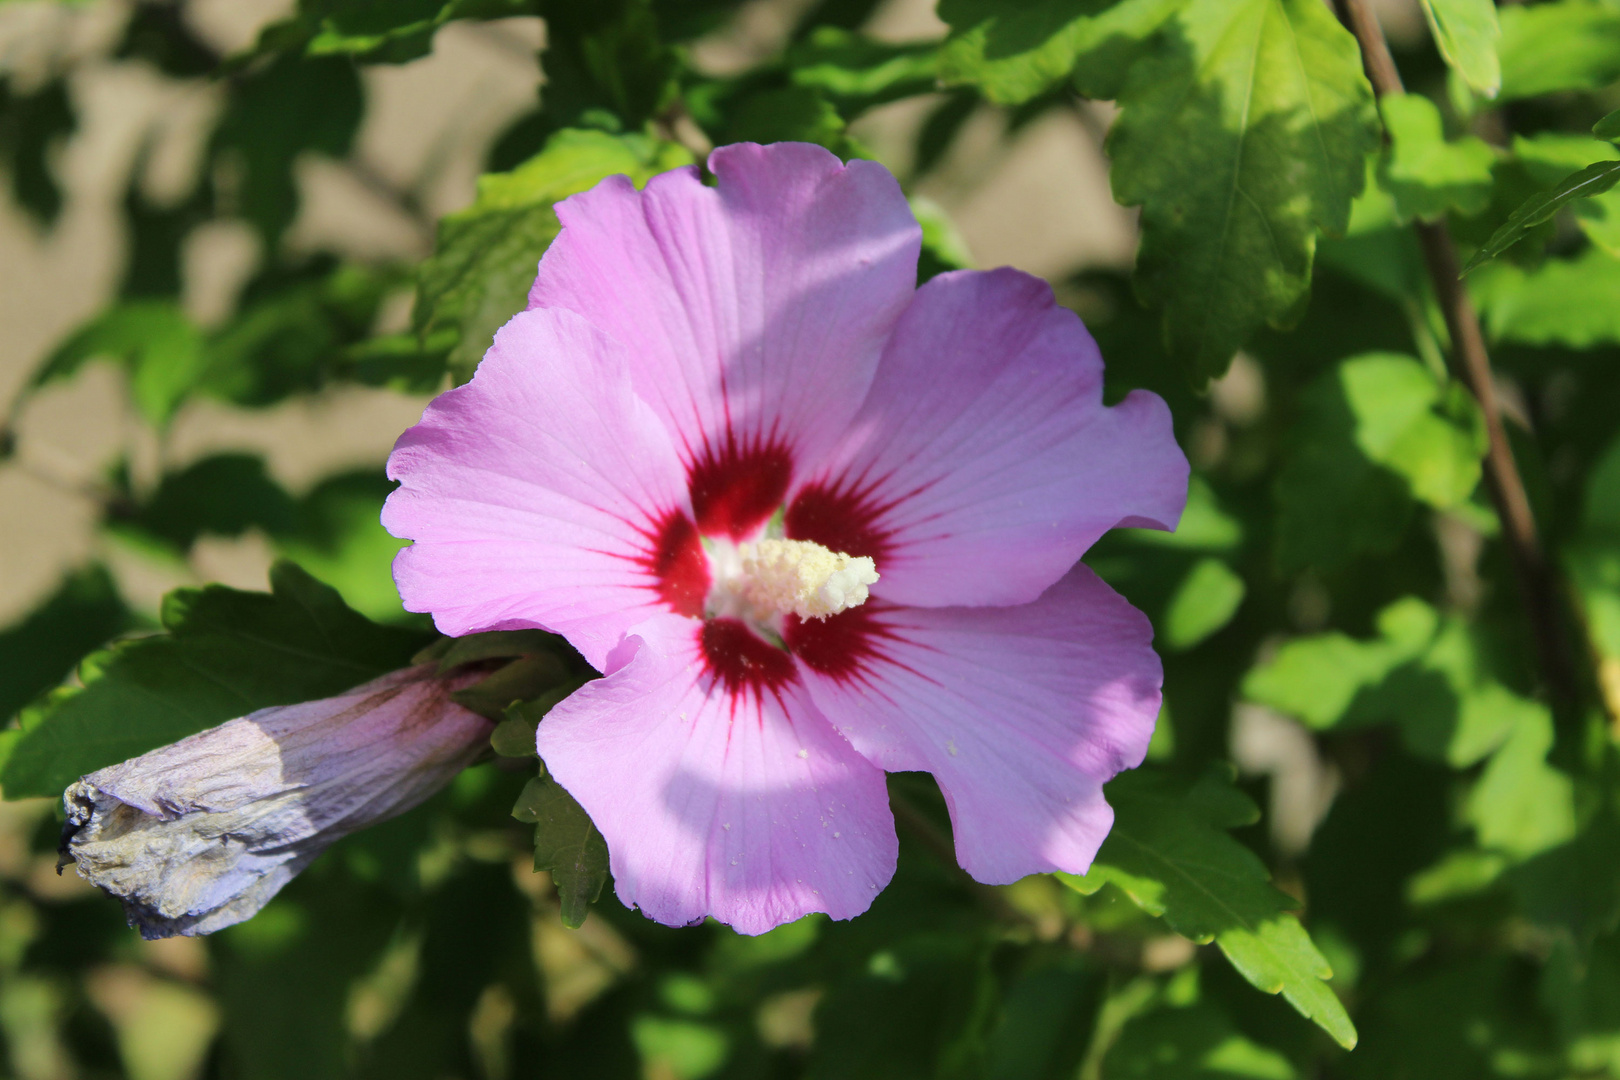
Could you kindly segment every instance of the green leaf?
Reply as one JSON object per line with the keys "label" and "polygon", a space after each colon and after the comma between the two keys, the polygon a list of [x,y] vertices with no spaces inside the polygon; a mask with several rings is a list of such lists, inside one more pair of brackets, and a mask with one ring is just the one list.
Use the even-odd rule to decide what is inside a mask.
{"label": "green leaf", "polygon": [[554,653],[542,652],[523,656],[500,668],[473,685],[455,692],[452,696],[459,704],[497,722],[503,721],[514,704],[539,698],[570,682],[570,674],[565,663]]}
{"label": "green leaf", "polygon": [[137,527],[171,545],[183,555],[201,535],[237,536],[255,526],[272,535],[288,533],[293,529],[295,510],[293,499],[268,475],[263,459],[253,454],[227,453],[204,458],[178,472],[166,474],[151,495],[128,516],[114,520],[118,525]]}
{"label": "green leaf", "polygon": [[833,26],[821,26],[812,31],[808,38],[790,46],[785,59],[792,84],[818,91],[847,119],[885,102],[934,91],[938,83],[938,50],[932,44],[898,45],[879,42]]}
{"label": "green leaf", "polygon": [[1620,140],[1620,109],[1610,113],[1594,125],[1592,131],[1594,136],[1599,139],[1610,140]]}
{"label": "green leaf", "polygon": [[1361,641],[1335,632],[1290,641],[1246,676],[1241,687],[1245,697],[1296,717],[1313,729],[1350,728],[1394,722],[1407,749],[1416,756],[1462,768],[1470,767],[1496,750],[1511,733],[1532,722],[1540,706],[1509,691],[1489,675],[1480,657],[1480,646],[1467,625],[1454,617],[1442,619],[1429,605],[1408,596],[1383,609],[1377,617],[1378,637]]}
{"label": "green leaf", "polygon": [[491,19],[535,14],[531,0],[301,0],[298,15],[262,30],[256,51],[261,54],[301,50],[310,56],[340,55],[361,62],[403,63],[430,53],[435,32],[443,25],[459,19]]}
{"label": "green leaf", "polygon": [[468,381],[497,329],[523,308],[540,258],[559,228],[553,208],[555,201],[589,188],[607,175],[626,174],[639,184],[659,172],[690,162],[690,155],[680,147],[639,136],[614,136],[602,132],[565,130],[553,135],[543,152],[510,172],[481,176],[476,200],[470,207],[442,219],[434,254],[421,268],[414,317],[416,332],[425,339],[448,330],[458,339],[449,356],[450,369],[458,382]]}
{"label": "green leaf", "polygon": [[59,684],[84,655],[130,627],[134,621],[107,570],[97,563],[68,575],[56,591],[22,620],[0,631],[0,725],[38,694]]}
{"label": "green leaf", "polygon": [[128,373],[131,397],[144,417],[156,427],[164,427],[203,374],[207,362],[201,334],[173,302],[154,300],[128,302],[111,307],[82,326],[53,350],[31,380],[30,390],[73,375],[88,361],[107,358],[123,365]]}
{"label": "green leaf", "polygon": [[1102,1075],[1114,1080],[1291,1080],[1298,1075],[1287,1057],[1244,1036],[1222,1013],[1207,1004],[1192,1007],[1160,1009],[1131,1019],[1105,1055]]}
{"label": "green leaf", "polygon": [[1493,99],[1500,90],[1502,78],[1497,46],[1501,31],[1494,0],[1422,0],[1422,7],[1437,45],[1444,59],[1474,91]]}
{"label": "green leaf", "polygon": [[1502,35],[1499,48],[1502,76],[1500,99],[1505,101],[1565,90],[1594,90],[1620,79],[1620,9],[1599,0],[1561,0],[1555,3],[1504,6],[1499,12]]}
{"label": "green leaf", "polygon": [[11,78],[0,77],[0,165],[9,176],[12,195],[17,204],[42,225],[54,225],[62,209],[63,199],[52,157],[53,150],[77,129],[77,121],[65,79],[57,78],[27,92],[14,91]]}
{"label": "green leaf", "polygon": [[1296,918],[1287,912],[1299,905],[1269,883],[1269,873],[1257,857],[1223,830],[1258,818],[1258,811],[1232,788],[1228,779],[1212,774],[1182,794],[1152,774],[1139,771],[1118,777],[1106,787],[1116,820],[1090,871],[1082,877],[1057,875],[1080,892],[1091,894],[1106,884],[1115,885],[1145,912],[1164,919],[1173,930],[1197,942],[1214,941],[1245,979],[1266,993],[1280,993],[1301,1014],[1313,1020],[1347,1049],[1356,1045],[1356,1031],[1341,1002],[1325,982],[1333,972]]}
{"label": "green leaf", "polygon": [[[1568,176],[1592,164],[1594,157],[1620,162],[1620,146],[1599,143],[1575,134],[1543,132],[1530,137],[1514,136],[1513,156],[1532,180],[1542,186],[1557,186]],[[1568,204],[1578,225],[1594,243],[1612,255],[1620,256],[1620,187],[1588,197],[1579,198]]]}
{"label": "green leaf", "polygon": [[1246,593],[1246,586],[1242,578],[1220,558],[1206,557],[1196,562],[1177,588],[1168,605],[1163,621],[1163,647],[1176,651],[1192,648],[1225,626],[1234,616]]}
{"label": "green leaf", "polygon": [[274,249],[299,208],[299,189],[293,174],[295,160],[305,150],[336,158],[348,155],[364,109],[363,91],[356,67],[345,57],[304,58],[292,53],[274,56],[267,65],[255,66],[229,81],[230,94],[211,146],[214,156],[227,162],[240,177],[232,192],[238,213],[253,224],[268,247]]}
{"label": "green leaf", "polygon": [[1310,385],[1301,398],[1301,413],[1292,435],[1292,447],[1276,479],[1278,562],[1286,569],[1313,566],[1330,571],[1344,565],[1357,554],[1387,552],[1398,542],[1414,498],[1442,510],[1462,505],[1477,485],[1486,442],[1477,411],[1462,390],[1439,380],[1418,360],[1396,354],[1375,353],[1348,359]]}
{"label": "green leaf", "polygon": [[277,551],[338,591],[348,605],[373,620],[397,621],[406,617],[390,571],[394,557],[406,542],[389,534],[379,521],[382,504],[394,487],[380,468],[355,470],[324,478],[293,504],[291,527],[272,536]]}
{"label": "green leaf", "polygon": [[1381,185],[1394,199],[1399,220],[1418,219],[1433,220],[1453,208],[1468,216],[1480,213],[1489,204],[1495,153],[1484,141],[1469,135],[1451,142],[1444,138],[1440,113],[1434,104],[1420,95],[1392,94],[1382,96],[1379,105],[1391,143],[1381,160],[1379,174]]}
{"label": "green leaf", "polygon": [[608,851],[605,841],[588,816],[570,794],[547,773],[543,772],[541,776],[531,779],[522,791],[512,812],[517,820],[536,825],[534,867],[537,872],[549,872],[558,891],[562,922],[573,929],[583,925],[589,907],[599,896],[608,874]]}
{"label": "green leaf", "polygon": [[1165,340],[1197,383],[1224,372],[1235,350],[1262,324],[1284,325],[1297,315],[1307,296],[1317,229],[1339,234],[1348,226],[1350,206],[1365,181],[1364,159],[1380,138],[1372,98],[1355,41],[1319,0],[1191,0],[1166,27],[1159,48],[1135,64],[1119,100],[1123,110],[1108,139],[1114,194],[1125,205],[1141,205],[1143,237],[1137,263],[1137,288],[1144,301],[1162,306]]}
{"label": "green leaf", "polygon": [[1559,209],[1575,200],[1601,195],[1620,183],[1620,161],[1599,161],[1569,176],[1551,190],[1539,194],[1523,203],[1474,255],[1464,267],[1465,274],[1481,264],[1500,255],[1524,237],[1530,229],[1550,219]]}
{"label": "green leaf", "polygon": [[271,569],[272,594],[244,592],[216,585],[174,591],[163,600],[162,621],[166,633],[119,643],[86,659],[79,670],[83,688],[62,690],[22,713],[22,730],[0,776],[7,797],[54,796],[79,776],[261,708],[328,697],[404,665],[423,640],[417,633],[375,625],[345,606],[335,591],[313,579],[294,564],[283,562]]}
{"label": "green leaf", "polygon": [[1526,702],[1516,719],[1512,733],[1491,758],[1463,808],[1463,818],[1476,829],[1479,844],[1485,849],[1500,852],[1517,861],[1569,842],[1576,834],[1574,787],[1569,776],[1550,765],[1546,759],[1554,738],[1552,715],[1545,706]]}
{"label": "green leaf", "polygon": [[1019,105],[1055,88],[1071,77],[1081,93],[1093,98],[1113,98],[1119,93],[1131,63],[1143,52],[1146,41],[1186,0],[1042,0],[1016,5],[987,0],[941,0],[938,15],[953,28],[940,56],[940,77],[946,85],[973,85],[995,104]]}
{"label": "green leaf", "polygon": [[[1559,344],[1582,350],[1601,343],[1620,341],[1620,307],[1613,300],[1620,292],[1620,259],[1594,247],[1571,259],[1548,260],[1530,272],[1506,263],[1494,263],[1471,278],[1472,292],[1493,338],[1533,345]],[[1620,176],[1620,162],[1604,164],[1615,165],[1615,175]]]}
{"label": "green leaf", "polygon": [[[383,301],[412,279],[400,266],[371,267],[319,257],[291,266],[273,265],[248,284],[237,313],[209,337],[208,368],[200,389],[236,404],[258,407],[278,402],[293,394],[315,391],[343,377],[375,383],[384,381],[392,372],[370,373],[352,353],[356,348],[377,351],[384,347],[368,341]],[[444,373],[442,348],[435,353],[411,336],[411,348],[416,354],[409,388],[421,392],[435,390]]]}
{"label": "green leaf", "polygon": [[412,659],[414,663],[437,661],[439,674],[445,674],[463,664],[546,653],[561,654],[568,651],[566,640],[541,630],[516,630],[512,631],[494,631],[471,634],[458,638],[441,638]]}

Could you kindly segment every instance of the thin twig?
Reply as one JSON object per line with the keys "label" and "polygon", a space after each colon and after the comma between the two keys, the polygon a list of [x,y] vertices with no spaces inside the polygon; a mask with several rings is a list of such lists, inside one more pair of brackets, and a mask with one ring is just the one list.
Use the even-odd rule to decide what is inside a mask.
{"label": "thin twig", "polygon": [[[1554,573],[1542,545],[1524,485],[1507,438],[1487,349],[1475,309],[1460,277],[1460,262],[1444,219],[1414,222],[1429,275],[1451,337],[1454,367],[1479,404],[1487,428],[1488,446],[1484,469],[1489,493],[1499,517],[1535,638],[1543,676],[1553,697],[1566,703],[1576,700],[1575,680],[1566,643]],[[1405,93],[1402,82],[1378,20],[1364,0],[1341,0],[1352,30],[1360,45],[1366,70],[1378,96]]]}

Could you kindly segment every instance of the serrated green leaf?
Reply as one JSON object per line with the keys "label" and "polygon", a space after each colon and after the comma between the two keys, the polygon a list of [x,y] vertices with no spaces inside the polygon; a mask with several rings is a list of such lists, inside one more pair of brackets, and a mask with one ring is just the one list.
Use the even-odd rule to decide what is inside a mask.
{"label": "serrated green leaf", "polygon": [[1230,787],[1228,782],[1209,776],[1189,793],[1179,795],[1153,775],[1139,772],[1125,774],[1107,785],[1108,798],[1115,811],[1115,822],[1090,871],[1085,876],[1058,875],[1077,890],[1090,894],[1106,883],[1117,886],[1147,913],[1163,918],[1172,929],[1197,942],[1214,941],[1245,979],[1266,993],[1278,993],[1347,1048],[1355,1046],[1356,1031],[1342,1004],[1325,982],[1333,972],[1296,918],[1289,913],[1298,903],[1271,885],[1266,868],[1254,854],[1226,833],[1193,793],[1206,786]]}
{"label": "serrated green leaf", "polygon": [[590,904],[598,898],[607,877],[609,857],[605,841],[588,816],[570,794],[547,773],[528,781],[511,813],[518,821],[536,824],[534,870],[550,872],[560,900],[562,922],[576,929],[583,924]]}
{"label": "serrated green leaf", "polygon": [[987,0],[942,0],[938,15],[953,28],[940,56],[940,76],[945,85],[973,85],[995,104],[1020,105],[1071,79],[1082,94],[1096,98],[1113,98],[1118,94],[1131,63],[1142,53],[1146,41],[1186,0],[1039,0],[1031,4],[1013,5]]}
{"label": "serrated green leaf", "polygon": [[1561,0],[1555,3],[1505,6],[1498,11],[1502,35],[1499,46],[1502,80],[1500,98],[1505,101],[1565,90],[1594,90],[1620,79],[1620,9],[1599,0]]}
{"label": "serrated green leaf", "polygon": [[434,254],[421,267],[414,317],[415,330],[425,340],[449,330],[457,336],[448,363],[457,382],[466,382],[489,346],[495,330],[524,308],[539,260],[559,228],[553,208],[555,201],[587,189],[608,175],[628,174],[638,185],[656,173],[690,162],[690,155],[680,147],[639,136],[614,136],[602,132],[565,130],[553,135],[541,153],[510,172],[481,176],[477,197],[472,206],[442,219]]}
{"label": "serrated green leaf", "polygon": [[1287,324],[1307,297],[1317,229],[1341,234],[1348,224],[1351,202],[1364,185],[1364,159],[1379,137],[1372,96],[1354,39],[1318,0],[1190,0],[1162,30],[1158,48],[1135,64],[1119,100],[1123,110],[1108,139],[1114,196],[1125,205],[1141,205],[1143,236],[1137,262],[1137,288],[1143,299],[1163,307],[1163,328],[1169,346],[1197,383],[1224,372],[1235,350],[1262,324]]}
{"label": "serrated green leaf", "polygon": [[1378,103],[1391,141],[1379,166],[1381,186],[1393,197],[1399,220],[1433,219],[1453,209],[1470,216],[1484,210],[1490,199],[1495,152],[1484,141],[1472,136],[1446,141],[1438,108],[1421,95],[1387,94]]}
{"label": "serrated green leaf", "polygon": [[1531,228],[1548,220],[1562,207],[1578,199],[1587,199],[1607,192],[1620,182],[1620,161],[1599,161],[1566,178],[1554,188],[1533,197],[1520,206],[1475,254],[1464,267],[1464,275],[1483,263],[1500,255],[1524,237]]}
{"label": "serrated green leaf", "polygon": [[24,711],[21,732],[0,776],[6,797],[54,796],[79,776],[261,708],[328,697],[404,665],[422,642],[422,634],[375,625],[344,605],[337,592],[284,561],[271,569],[272,594],[244,592],[216,585],[171,592],[163,602],[162,620],[166,633],[119,643],[86,659],[79,669],[83,688],[63,690]]}
{"label": "serrated green leaf", "polygon": [[[1533,345],[1559,344],[1582,350],[1601,343],[1620,341],[1620,305],[1613,301],[1620,292],[1620,258],[1594,247],[1571,259],[1550,259],[1530,272],[1500,261],[1483,268],[1470,278],[1471,291],[1493,338]],[[1620,177],[1620,162],[1613,162],[1615,172]]]}
{"label": "serrated green leaf", "polygon": [[1493,99],[1500,90],[1502,76],[1497,46],[1501,31],[1494,0],[1422,0],[1422,7],[1437,46],[1446,61],[1476,92]]}
{"label": "serrated green leaf", "polygon": [[121,364],[128,374],[131,397],[143,416],[155,427],[164,427],[204,373],[207,361],[202,335],[173,302],[154,300],[128,302],[111,307],[85,324],[54,349],[30,381],[31,390],[70,376],[91,360],[109,359]]}

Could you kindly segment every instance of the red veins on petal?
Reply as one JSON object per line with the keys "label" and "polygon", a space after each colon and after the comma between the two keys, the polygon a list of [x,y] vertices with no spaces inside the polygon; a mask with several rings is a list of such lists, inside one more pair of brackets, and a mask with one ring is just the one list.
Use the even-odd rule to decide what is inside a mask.
{"label": "red veins on petal", "polygon": [[814,671],[840,681],[863,677],[872,661],[884,659],[881,642],[896,635],[874,617],[873,604],[869,603],[823,619],[801,619],[793,615],[787,616],[783,629],[784,643],[796,657]]}
{"label": "red veins on petal", "polygon": [[864,556],[873,558],[880,574],[892,551],[891,534],[876,523],[880,508],[872,505],[861,492],[854,491],[843,485],[831,486],[813,482],[801,489],[785,513],[783,525],[786,538],[813,541],[833,551],[859,557]]}
{"label": "red veins on petal", "polygon": [[689,492],[699,531],[706,536],[724,536],[737,541],[747,536],[768,520],[781,504],[791,481],[793,464],[789,451],[779,443],[754,440],[741,444],[729,431],[717,444],[709,441],[688,469]]}
{"label": "red veins on petal", "polygon": [[653,528],[644,532],[650,546],[640,559],[641,564],[654,579],[653,587],[661,599],[677,614],[700,618],[711,583],[708,560],[702,548],[698,529],[682,511],[672,510]]}
{"label": "red veins on petal", "polygon": [[709,673],[733,696],[747,689],[758,697],[766,690],[774,691],[792,680],[796,674],[793,659],[785,652],[760,638],[742,622],[732,618],[718,618],[705,621],[701,636],[702,654]]}

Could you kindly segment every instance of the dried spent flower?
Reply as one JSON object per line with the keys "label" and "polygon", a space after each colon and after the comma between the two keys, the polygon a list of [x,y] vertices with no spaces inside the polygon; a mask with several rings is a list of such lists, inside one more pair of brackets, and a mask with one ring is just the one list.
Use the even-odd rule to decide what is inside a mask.
{"label": "dried spent flower", "polygon": [[402,813],[431,796],[487,749],[491,723],[450,700],[467,676],[443,677],[430,663],[390,673],[336,697],[260,710],[81,778],[63,794],[67,817],[61,852],[87,881],[121,900],[130,923],[147,939],[207,934],[250,918],[327,847],[344,836]]}

